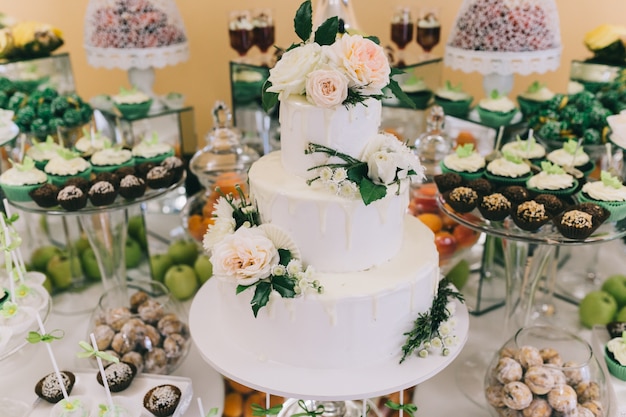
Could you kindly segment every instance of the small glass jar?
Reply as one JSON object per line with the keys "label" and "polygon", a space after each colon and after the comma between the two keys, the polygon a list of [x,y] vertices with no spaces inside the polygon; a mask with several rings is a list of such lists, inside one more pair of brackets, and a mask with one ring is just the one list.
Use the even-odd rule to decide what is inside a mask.
{"label": "small glass jar", "polygon": [[491,416],[528,415],[548,416],[565,415],[581,415],[610,416],[606,375],[588,343],[578,336],[563,329],[550,326],[533,326],[519,329],[513,337],[505,343],[495,355],[488,367],[485,378],[485,394]]}
{"label": "small glass jar", "polygon": [[444,127],[445,115],[442,107],[438,105],[434,105],[427,114],[426,119],[427,128],[425,132],[416,138],[413,144],[409,144],[415,154],[419,157],[422,164],[426,170],[427,181],[430,182],[434,176],[441,173],[440,163],[446,155],[450,153],[453,147],[453,142],[444,131]]}

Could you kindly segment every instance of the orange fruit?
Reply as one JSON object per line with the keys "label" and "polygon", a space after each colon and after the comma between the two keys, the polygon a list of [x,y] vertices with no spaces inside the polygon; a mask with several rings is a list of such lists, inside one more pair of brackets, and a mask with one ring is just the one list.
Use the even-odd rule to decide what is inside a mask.
{"label": "orange fruit", "polygon": [[440,216],[436,214],[432,213],[422,213],[416,217],[420,220],[434,233],[440,232],[443,226],[443,222]]}
{"label": "orange fruit", "polygon": [[231,194],[236,197],[238,197],[238,193],[236,190],[236,185],[240,185],[239,186],[245,194],[247,190],[245,182],[240,175],[235,172],[227,172],[218,175],[215,183],[215,187],[220,189],[221,192],[225,195]]}
{"label": "orange fruit", "polygon": [[187,227],[189,232],[194,239],[198,240],[202,240],[204,234],[203,229],[203,216],[196,214],[190,216],[187,223]]}
{"label": "orange fruit", "polygon": [[476,140],[474,136],[471,132],[467,131],[460,131],[457,136],[456,141],[457,146],[459,145],[463,145],[469,143],[473,144],[476,149]]}

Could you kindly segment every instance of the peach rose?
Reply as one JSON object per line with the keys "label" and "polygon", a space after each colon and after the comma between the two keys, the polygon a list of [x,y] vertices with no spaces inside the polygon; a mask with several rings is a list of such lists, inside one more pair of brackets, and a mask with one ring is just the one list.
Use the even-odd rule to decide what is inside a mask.
{"label": "peach rose", "polygon": [[348,80],[342,73],[337,70],[329,69],[320,69],[312,72],[307,76],[306,85],[306,96],[308,101],[317,106],[325,108],[330,108],[339,105],[346,99],[348,92]]}
{"label": "peach rose", "polygon": [[345,72],[350,82],[349,87],[357,87],[363,95],[374,95],[381,94],[383,88],[389,84],[390,68],[388,60],[382,47],[370,40],[362,37],[361,35],[349,35],[345,34],[332,45],[324,49],[325,53],[333,64]]}
{"label": "peach rose", "polygon": [[227,236],[213,246],[212,253],[210,260],[213,265],[213,271],[216,276],[233,277],[241,285],[251,285],[262,279],[269,277],[273,266],[277,265],[280,259],[278,251],[270,239],[258,228],[241,227],[234,233]]}

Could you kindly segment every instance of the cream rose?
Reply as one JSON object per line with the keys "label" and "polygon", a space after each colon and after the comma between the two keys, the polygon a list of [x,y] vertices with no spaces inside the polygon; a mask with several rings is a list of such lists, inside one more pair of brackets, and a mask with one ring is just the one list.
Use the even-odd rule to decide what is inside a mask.
{"label": "cream rose", "polygon": [[306,94],[307,100],[318,107],[327,108],[331,108],[341,104],[347,98],[348,90],[348,80],[342,73],[337,70],[331,69],[319,69],[312,72],[307,76],[306,83]]}
{"label": "cream rose", "polygon": [[258,228],[241,227],[234,233],[225,237],[213,246],[212,254],[210,259],[213,266],[213,271],[216,276],[234,277],[239,285],[251,285],[262,279],[269,277],[273,266],[278,264],[280,259],[278,251],[270,239]]}
{"label": "cream rose", "polygon": [[281,100],[293,94],[300,95],[305,92],[306,80],[307,75],[316,69],[320,62],[322,55],[322,49],[320,45],[315,43],[309,43],[293,49],[285,53],[270,72],[268,80],[272,85],[266,91],[271,92],[278,93]]}
{"label": "cream rose", "polygon": [[345,71],[350,82],[348,87],[357,87],[363,95],[374,95],[381,94],[383,88],[389,84],[390,66],[387,58],[382,47],[370,40],[366,39],[359,35],[349,35],[345,34],[332,45],[325,49],[325,53],[332,64]]}
{"label": "cream rose", "polygon": [[374,182],[386,185],[392,183],[396,178],[397,171],[398,167],[393,154],[385,151],[377,151],[367,160],[368,168],[368,177]]}

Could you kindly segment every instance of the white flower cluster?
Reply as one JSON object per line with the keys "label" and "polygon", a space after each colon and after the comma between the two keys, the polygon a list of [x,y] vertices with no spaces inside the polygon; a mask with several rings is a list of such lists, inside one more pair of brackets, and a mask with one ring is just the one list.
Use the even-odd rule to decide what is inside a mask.
{"label": "white flower cluster", "polygon": [[321,185],[332,193],[348,199],[357,198],[359,197],[359,190],[357,185],[352,181],[348,179],[347,171],[344,167],[334,168],[325,166],[318,169],[317,172]]}
{"label": "white flower cluster", "polygon": [[441,352],[442,356],[448,356],[450,353],[450,348],[458,344],[458,338],[453,332],[457,323],[456,318],[453,316],[455,309],[454,303],[448,303],[446,308],[450,314],[450,318],[446,321],[440,324],[436,333],[429,341],[424,343],[421,349],[417,353],[419,357],[426,358],[433,349]]}
{"label": "white flower cluster", "polygon": [[[232,205],[224,197],[220,197],[214,205],[213,217],[215,218],[214,224],[207,231],[203,238],[203,246],[206,252],[210,253],[215,245],[225,237],[234,233],[235,229],[236,223],[233,217],[234,209]],[[237,208],[241,206],[241,200],[234,200],[233,203]]]}
{"label": "white flower cluster", "polygon": [[323,293],[323,288],[318,280],[313,280],[314,270],[312,266],[307,266],[305,269],[300,259],[293,259],[285,266],[279,264],[274,266],[272,269],[272,276],[287,276],[298,281],[294,288],[297,295],[305,294],[309,290],[313,290],[318,293]]}
{"label": "white flower cluster", "polygon": [[[368,176],[374,183],[386,185],[390,185],[406,179],[418,181],[424,179],[424,168],[421,164],[418,157],[406,146],[393,135],[386,133],[380,133],[369,140],[360,159],[368,164]],[[415,174],[410,173],[412,170]]]}

